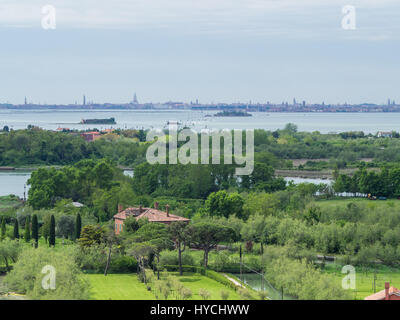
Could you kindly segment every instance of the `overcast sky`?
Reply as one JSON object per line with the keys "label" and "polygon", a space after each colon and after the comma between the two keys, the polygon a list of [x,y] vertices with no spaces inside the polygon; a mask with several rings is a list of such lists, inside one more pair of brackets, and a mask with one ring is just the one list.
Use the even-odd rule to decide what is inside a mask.
{"label": "overcast sky", "polygon": [[[388,98],[400,100],[399,82],[400,24],[400,1],[394,0],[152,0],[0,0],[0,102],[23,103],[24,96],[34,103],[81,103],[83,94],[95,102],[129,102],[136,91],[139,102],[185,101],[216,102],[279,102],[290,101],[295,97],[298,101],[334,103],[386,103]],[[341,26],[343,5],[354,5],[356,9],[356,30],[344,30]],[[44,5],[53,5],[56,9],[56,30],[44,30],[41,25],[43,15],[41,11]]]}

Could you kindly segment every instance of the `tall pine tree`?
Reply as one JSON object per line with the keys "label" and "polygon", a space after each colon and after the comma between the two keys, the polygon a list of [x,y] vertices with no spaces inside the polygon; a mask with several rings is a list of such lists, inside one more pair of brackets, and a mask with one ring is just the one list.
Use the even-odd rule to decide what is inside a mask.
{"label": "tall pine tree", "polygon": [[31,217],[27,216],[25,221],[25,225],[24,238],[25,242],[30,242],[31,238],[30,229],[30,218]]}
{"label": "tall pine tree", "polygon": [[38,230],[38,221],[37,216],[35,213],[32,217],[32,238],[35,242],[35,248],[39,247],[38,246],[38,241],[39,237]]}
{"label": "tall pine tree", "polygon": [[54,215],[51,215],[50,225],[49,240],[49,246],[55,246],[56,239],[55,238],[55,220]]}
{"label": "tall pine tree", "polygon": [[78,213],[76,218],[75,229],[75,238],[76,240],[80,238],[81,230],[82,225],[81,218],[80,214]]}
{"label": "tall pine tree", "polygon": [[18,221],[19,220],[15,219],[14,224],[13,239],[19,239],[19,226]]}

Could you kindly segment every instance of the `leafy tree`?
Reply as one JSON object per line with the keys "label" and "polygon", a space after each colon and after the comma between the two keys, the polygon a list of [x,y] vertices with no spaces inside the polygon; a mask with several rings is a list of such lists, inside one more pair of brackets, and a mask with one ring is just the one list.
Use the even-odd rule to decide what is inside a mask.
{"label": "leafy tree", "polygon": [[55,229],[56,227],[54,215],[51,215],[50,222],[49,239],[49,244],[50,248],[52,245],[54,248],[56,241],[56,234]]}
{"label": "leafy tree", "polygon": [[62,237],[67,238],[72,238],[74,234],[75,228],[74,220],[72,216],[66,216],[64,215],[59,218],[57,222],[57,234]]}
{"label": "leafy tree", "polygon": [[243,211],[244,199],[237,193],[233,193],[229,194],[224,190],[219,191],[209,195],[205,203],[206,211],[212,216],[218,216],[227,218],[231,215],[235,215],[239,218],[245,218]]}
{"label": "leafy tree", "polygon": [[18,240],[16,240],[6,239],[1,242],[0,243],[0,258],[5,261],[4,262],[7,270],[10,270],[9,261],[10,260],[14,263],[16,262],[20,251],[20,244]]}
{"label": "leafy tree", "polygon": [[208,265],[208,258],[209,252],[213,249],[215,249],[218,244],[222,242],[229,242],[235,236],[235,232],[232,228],[210,222],[199,222],[188,226],[188,233],[190,236],[190,243],[194,244],[198,248],[202,249],[204,251],[204,255],[203,264],[206,269]]}
{"label": "leafy tree", "polygon": [[[33,250],[28,248],[22,251],[17,261],[13,266],[13,270],[8,273],[5,279],[7,286],[12,290],[21,294],[25,294],[30,298],[36,300],[84,300],[89,299],[90,293],[90,286],[76,262],[74,250],[71,249],[59,251],[44,247]],[[43,277],[42,268],[47,265],[54,267],[56,274],[56,285],[54,289],[46,290],[42,284]],[[53,272],[50,268],[47,272]],[[51,279],[47,284],[51,285]]]}
{"label": "leafy tree", "polygon": [[78,240],[79,245],[82,247],[89,247],[93,245],[102,243],[103,239],[104,239],[105,231],[101,226],[97,225],[87,225],[82,228],[81,236]]}
{"label": "leafy tree", "polygon": [[189,237],[186,231],[187,225],[187,223],[183,222],[174,222],[169,225],[169,228],[168,228],[172,238],[175,243],[178,250],[179,273],[181,277],[183,275],[182,264],[182,252],[185,251],[185,248],[182,249],[182,244],[184,244],[189,238]]}
{"label": "leafy tree", "polygon": [[35,244],[35,248],[39,247],[38,246],[39,235],[38,230],[38,221],[37,216],[35,213],[32,217],[32,239],[34,240]]}
{"label": "leafy tree", "polygon": [[136,218],[137,217],[130,216],[124,221],[124,225],[123,232],[126,233],[132,233],[136,232],[139,228],[140,227],[139,223]]}

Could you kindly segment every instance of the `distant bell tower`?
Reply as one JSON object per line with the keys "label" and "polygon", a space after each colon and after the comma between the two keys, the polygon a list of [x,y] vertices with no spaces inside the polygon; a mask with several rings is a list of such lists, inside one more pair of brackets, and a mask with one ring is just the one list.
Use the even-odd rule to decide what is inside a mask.
{"label": "distant bell tower", "polygon": [[137,96],[135,92],[134,95],[132,103],[134,104],[138,104]]}

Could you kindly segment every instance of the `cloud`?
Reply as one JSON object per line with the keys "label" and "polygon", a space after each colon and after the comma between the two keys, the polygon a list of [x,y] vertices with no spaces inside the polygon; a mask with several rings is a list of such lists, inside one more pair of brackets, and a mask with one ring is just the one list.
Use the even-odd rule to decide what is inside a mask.
{"label": "cloud", "polygon": [[[279,36],[283,35],[296,37],[300,36],[307,37],[333,35],[340,36],[341,7],[350,3],[356,6],[360,21],[366,23],[360,29],[368,30],[369,34],[365,34],[361,30],[358,36],[363,37],[381,38],[387,36],[391,31],[400,29],[398,19],[390,15],[400,8],[398,0],[261,0],[112,0],[82,0],[78,1],[56,0],[2,0],[0,7],[0,27],[9,27],[22,26],[39,28],[42,17],[41,7],[50,3],[57,9],[57,27],[65,29],[118,29],[139,30],[143,29],[158,30],[168,30],[181,33],[222,33]],[[392,17],[389,19],[382,19],[382,15]],[[369,19],[362,19],[364,14]]]}

